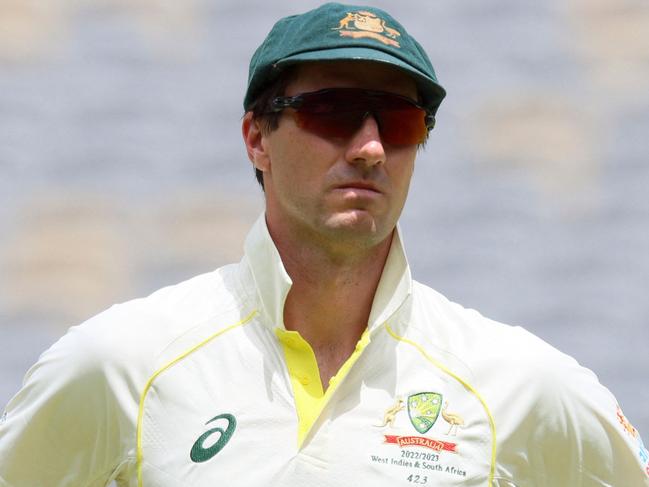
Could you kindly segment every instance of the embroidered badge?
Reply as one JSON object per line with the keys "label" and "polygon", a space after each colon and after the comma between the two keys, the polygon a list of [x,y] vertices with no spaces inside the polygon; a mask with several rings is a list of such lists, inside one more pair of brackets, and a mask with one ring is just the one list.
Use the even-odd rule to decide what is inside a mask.
{"label": "embroidered badge", "polygon": [[423,392],[421,393],[413,394],[408,397],[408,413],[412,424],[419,433],[424,434],[432,428],[436,421],[439,415],[442,402],[442,395],[434,392]]}
{"label": "embroidered badge", "polygon": [[[425,434],[434,426],[441,412],[446,422],[451,425],[447,435],[452,432],[454,437],[457,433],[457,428],[464,425],[464,420],[458,414],[445,411],[449,403],[445,403],[442,409],[443,398],[442,394],[434,392],[420,392],[409,395],[407,401],[408,416],[411,424],[418,433]],[[401,448],[412,447],[420,447],[439,452],[440,451],[456,452],[457,444],[423,436],[384,434],[384,443],[397,445]],[[394,428],[397,414],[405,408],[404,403],[401,397],[397,397],[394,404],[385,411],[381,423],[373,426],[385,428]]]}
{"label": "embroidered badge", "polygon": [[368,11],[358,11],[354,12],[347,12],[347,16],[339,21],[339,26],[331,29],[338,30],[341,37],[362,38],[371,38],[379,41],[385,44],[400,48],[400,44],[396,39],[401,36],[400,32],[393,28],[387,26],[384,20],[373,13]]}

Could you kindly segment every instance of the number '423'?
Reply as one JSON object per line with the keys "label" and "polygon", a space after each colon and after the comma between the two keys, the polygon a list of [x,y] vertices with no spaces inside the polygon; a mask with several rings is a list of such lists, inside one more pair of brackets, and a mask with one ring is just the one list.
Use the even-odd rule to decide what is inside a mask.
{"label": "number '423'", "polygon": [[415,484],[427,484],[427,480],[428,480],[427,476],[423,476],[411,474],[407,478],[408,481]]}

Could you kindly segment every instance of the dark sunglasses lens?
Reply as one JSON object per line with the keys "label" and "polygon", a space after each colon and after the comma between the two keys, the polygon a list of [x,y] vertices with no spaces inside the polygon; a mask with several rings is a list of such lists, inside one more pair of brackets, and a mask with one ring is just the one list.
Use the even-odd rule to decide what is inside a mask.
{"label": "dark sunglasses lens", "polygon": [[386,143],[394,145],[411,145],[423,143],[425,141],[428,131],[425,121],[426,112],[414,106],[396,110],[380,110],[378,113],[380,130],[381,136]]}
{"label": "dark sunglasses lens", "polygon": [[333,138],[349,138],[360,128],[363,119],[364,113],[360,112],[340,111],[317,112],[305,111],[300,111],[295,112],[295,119],[298,126],[305,130],[316,134],[322,137]]}
{"label": "dark sunglasses lens", "polygon": [[404,98],[386,93],[379,93],[353,89],[333,89],[303,95],[303,102],[295,113],[296,123],[303,129],[324,137],[348,138],[354,135],[361,126],[366,115],[370,113],[377,119],[381,136],[387,144],[408,145],[421,143],[425,140],[427,132],[425,120],[426,112]]}

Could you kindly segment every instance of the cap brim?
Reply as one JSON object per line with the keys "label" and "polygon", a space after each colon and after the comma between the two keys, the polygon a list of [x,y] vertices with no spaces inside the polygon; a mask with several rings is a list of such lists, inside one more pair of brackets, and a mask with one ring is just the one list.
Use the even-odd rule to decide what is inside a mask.
{"label": "cap brim", "polygon": [[405,72],[415,80],[422,96],[424,105],[435,113],[446,93],[443,87],[435,80],[398,58],[384,51],[361,47],[345,47],[299,53],[280,60],[274,65],[278,68],[305,62],[320,62],[345,60],[346,61],[368,61],[389,64]]}

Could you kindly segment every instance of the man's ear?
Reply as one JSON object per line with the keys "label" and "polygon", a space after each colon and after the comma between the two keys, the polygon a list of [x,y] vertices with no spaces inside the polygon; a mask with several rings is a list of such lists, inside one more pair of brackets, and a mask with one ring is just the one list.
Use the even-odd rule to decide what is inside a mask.
{"label": "man's ear", "polygon": [[260,122],[254,119],[252,112],[248,111],[244,116],[242,122],[242,133],[248,156],[254,167],[263,172],[270,170],[270,155],[268,149],[266,137],[262,132]]}

